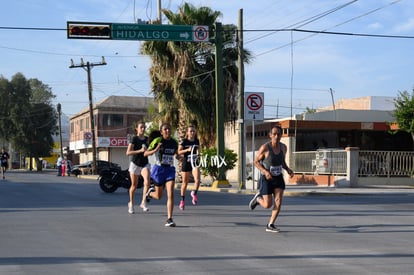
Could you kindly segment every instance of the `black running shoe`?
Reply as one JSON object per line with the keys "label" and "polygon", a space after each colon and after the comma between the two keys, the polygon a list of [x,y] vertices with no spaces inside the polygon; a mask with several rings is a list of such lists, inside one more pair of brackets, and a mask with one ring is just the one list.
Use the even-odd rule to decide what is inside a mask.
{"label": "black running shoe", "polygon": [[146,202],[151,202],[149,201],[153,198],[150,196],[150,193],[155,191],[155,187],[154,186],[150,186],[145,196],[146,196]]}
{"label": "black running shoe", "polygon": [[252,210],[254,210],[258,204],[259,204],[257,200],[259,196],[260,197],[261,196],[259,192],[257,193],[256,193],[252,200],[249,203],[249,208]]}
{"label": "black running shoe", "polygon": [[174,221],[173,222],[172,218],[168,218],[170,219],[167,219],[165,226],[166,227],[175,227],[176,225]]}
{"label": "black running shoe", "polygon": [[270,232],[277,233],[281,231],[277,228],[276,228],[274,224],[268,224],[266,227],[266,232]]}

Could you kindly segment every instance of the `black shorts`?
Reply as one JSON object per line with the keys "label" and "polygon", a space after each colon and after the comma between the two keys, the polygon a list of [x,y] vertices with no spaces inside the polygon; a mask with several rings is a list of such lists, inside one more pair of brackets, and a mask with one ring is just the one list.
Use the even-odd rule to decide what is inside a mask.
{"label": "black shorts", "polygon": [[183,162],[182,164],[181,171],[184,172],[191,172],[193,170],[193,166],[192,166],[191,162]]}
{"label": "black shorts", "polygon": [[260,188],[259,188],[261,196],[262,195],[268,195],[273,194],[275,189],[278,188],[285,189],[285,184],[284,180],[283,175],[276,176],[272,177],[272,179],[268,181],[263,174],[262,176],[261,174],[259,182]]}

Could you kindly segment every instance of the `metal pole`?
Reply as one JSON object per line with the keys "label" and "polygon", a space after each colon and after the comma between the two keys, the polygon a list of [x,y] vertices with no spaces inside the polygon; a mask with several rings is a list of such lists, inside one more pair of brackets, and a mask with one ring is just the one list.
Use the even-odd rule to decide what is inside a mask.
{"label": "metal pole", "polygon": [[62,136],[61,119],[61,104],[59,103],[57,104],[58,120],[59,133],[60,141],[60,155],[63,159],[63,145]]}
{"label": "metal pole", "polygon": [[[216,38],[215,45],[216,49],[215,62],[216,91],[216,138],[217,152],[219,156],[223,157],[225,156],[224,141],[224,101],[223,78],[223,71],[222,48],[222,36],[223,34],[222,25],[220,22],[216,22],[215,25]],[[218,179],[219,183],[223,182],[224,183],[226,179],[224,167],[218,167]]]}
{"label": "metal pole", "polygon": [[159,24],[162,24],[162,13],[161,8],[162,10],[161,5],[161,0],[158,0],[158,14]]}
{"label": "metal pole", "polygon": [[245,149],[245,135],[244,112],[244,63],[243,40],[243,9],[239,9],[238,36],[238,84],[239,96],[238,101],[239,127],[239,183],[240,189],[246,189],[245,182],[246,178],[245,167],[246,160]]}
{"label": "metal pole", "polygon": [[255,157],[255,114],[253,114],[252,127],[252,164],[253,162],[252,169],[252,189],[255,190],[255,167],[254,163]]}

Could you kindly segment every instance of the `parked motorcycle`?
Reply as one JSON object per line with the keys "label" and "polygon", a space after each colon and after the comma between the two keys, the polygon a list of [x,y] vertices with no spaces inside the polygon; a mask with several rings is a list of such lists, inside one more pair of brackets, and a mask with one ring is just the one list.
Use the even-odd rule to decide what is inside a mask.
{"label": "parked motorcycle", "polygon": [[[131,185],[130,175],[128,170],[121,170],[112,168],[110,169],[106,169],[101,171],[99,174],[98,181],[99,179],[99,185],[102,190],[107,193],[112,193],[114,192],[120,187],[124,188],[129,189]],[[141,175],[138,180],[138,184],[137,188],[142,188],[143,184],[143,179]]]}

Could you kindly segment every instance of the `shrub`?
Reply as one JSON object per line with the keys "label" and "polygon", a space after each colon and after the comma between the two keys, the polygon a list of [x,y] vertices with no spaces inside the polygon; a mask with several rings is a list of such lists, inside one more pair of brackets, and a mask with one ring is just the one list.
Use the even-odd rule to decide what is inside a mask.
{"label": "shrub", "polygon": [[201,151],[201,159],[199,159],[200,171],[203,176],[210,176],[212,179],[214,181],[218,179],[219,170],[218,165],[222,164],[224,167],[224,173],[234,168],[237,161],[237,155],[234,151],[226,148],[224,154],[224,158],[225,166],[223,162],[222,156],[217,156],[217,147],[212,147],[210,148],[206,148]]}

